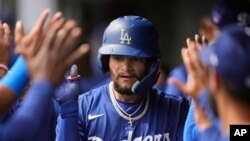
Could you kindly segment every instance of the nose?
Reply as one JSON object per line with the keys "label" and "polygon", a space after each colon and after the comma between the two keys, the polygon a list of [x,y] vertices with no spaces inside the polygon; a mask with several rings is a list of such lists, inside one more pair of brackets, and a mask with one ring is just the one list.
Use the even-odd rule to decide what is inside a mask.
{"label": "nose", "polygon": [[132,65],[132,61],[128,58],[124,59],[121,63],[121,69],[125,71],[132,71],[133,69]]}

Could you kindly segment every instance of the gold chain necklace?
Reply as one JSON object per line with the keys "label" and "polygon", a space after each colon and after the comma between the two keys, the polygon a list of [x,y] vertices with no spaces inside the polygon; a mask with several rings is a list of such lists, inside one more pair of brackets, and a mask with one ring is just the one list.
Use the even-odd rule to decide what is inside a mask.
{"label": "gold chain necklace", "polygon": [[144,109],[142,113],[135,117],[132,117],[133,115],[137,113],[143,104],[144,103],[144,99],[141,103],[137,109],[131,114],[129,114],[122,109],[119,105],[115,97],[113,89],[113,82],[111,82],[109,86],[109,91],[112,103],[115,108],[115,109],[119,115],[123,118],[128,121],[128,122],[132,127],[133,122],[138,120],[143,117],[146,113],[148,109],[149,105],[149,95],[147,94],[146,100],[146,104]]}

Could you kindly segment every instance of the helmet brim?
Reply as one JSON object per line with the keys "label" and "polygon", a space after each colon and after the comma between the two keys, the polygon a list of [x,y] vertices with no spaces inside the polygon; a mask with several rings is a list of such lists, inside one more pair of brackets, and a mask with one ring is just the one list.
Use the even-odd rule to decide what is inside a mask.
{"label": "helmet brim", "polygon": [[147,54],[146,55],[145,51],[140,50],[136,49],[139,47],[134,47],[123,45],[103,45],[99,50],[99,54],[104,55],[122,55],[127,56],[140,57],[147,58],[154,57],[156,56],[151,56],[153,55],[149,53]]}

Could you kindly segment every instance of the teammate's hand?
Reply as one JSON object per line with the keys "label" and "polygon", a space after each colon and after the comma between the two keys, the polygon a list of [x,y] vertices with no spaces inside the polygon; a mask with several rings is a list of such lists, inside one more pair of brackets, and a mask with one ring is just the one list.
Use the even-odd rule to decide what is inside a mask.
{"label": "teammate's hand", "polygon": [[57,102],[59,102],[61,104],[71,101],[77,100],[79,95],[81,92],[79,83],[80,77],[77,72],[77,66],[75,65],[73,65],[70,70],[70,74],[69,75],[66,79],[66,82],[61,85],[56,91],[54,96]]}
{"label": "teammate's hand", "polygon": [[174,78],[169,78],[168,82],[171,83],[172,83],[178,87],[183,93],[188,95],[192,97],[195,101],[196,102],[198,102],[198,100],[200,93],[207,85],[207,81],[206,77],[207,73],[207,69],[200,61],[198,57],[198,51],[203,47],[205,43],[205,39],[204,38],[202,42],[201,40],[199,36],[200,35],[195,35],[195,41],[194,41],[189,38],[186,39],[187,48],[183,48],[181,52],[182,58],[188,74],[188,79],[186,83],[184,83]]}
{"label": "teammate's hand", "polygon": [[52,19],[46,27],[44,27],[45,22],[48,16],[49,11],[45,10],[40,17],[38,21],[34,27],[28,35],[24,36],[22,24],[18,21],[16,29],[16,34],[17,52],[25,57],[27,62],[30,75],[32,80],[46,80],[51,82],[54,86],[58,86],[63,79],[66,70],[78,59],[89,51],[89,49],[86,45],[82,45],[78,48],[76,48],[77,41],[81,34],[81,30],[73,20],[65,21],[61,13],[56,13]]}

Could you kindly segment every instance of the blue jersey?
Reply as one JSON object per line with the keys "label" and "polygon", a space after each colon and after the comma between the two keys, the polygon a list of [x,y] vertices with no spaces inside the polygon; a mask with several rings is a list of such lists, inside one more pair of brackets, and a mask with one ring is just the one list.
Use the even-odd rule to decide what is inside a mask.
{"label": "blue jersey", "polygon": [[[189,107],[189,102],[184,98],[168,96],[163,93],[159,93],[153,89],[149,95],[149,105],[148,110],[144,116],[135,122],[131,125],[128,121],[121,117],[117,112],[111,101],[109,87],[109,85],[106,85],[90,91],[84,94],[79,97],[79,112],[78,117],[80,129],[80,137],[82,140],[99,141],[141,141],[145,140],[170,141],[183,141],[183,133],[184,125],[188,111]],[[118,101],[119,105],[127,112],[130,113],[136,110],[140,104],[139,103],[131,104],[125,103]],[[58,132],[64,131],[63,130],[60,124],[60,117],[57,129]],[[144,108],[141,108],[138,113],[142,112]],[[145,105],[141,106],[145,108]],[[63,123],[67,123],[65,120]]]}

